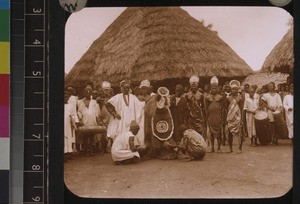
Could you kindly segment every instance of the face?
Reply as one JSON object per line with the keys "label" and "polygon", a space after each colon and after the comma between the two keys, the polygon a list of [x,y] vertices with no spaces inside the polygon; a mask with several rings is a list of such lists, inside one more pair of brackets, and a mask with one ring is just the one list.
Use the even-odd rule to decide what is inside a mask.
{"label": "face", "polygon": [[141,95],[148,95],[149,89],[148,87],[144,86],[140,88]]}
{"label": "face", "polygon": [[253,88],[250,88],[249,90],[249,94],[251,98],[253,97],[255,92]]}
{"label": "face", "polygon": [[124,94],[129,94],[130,89],[130,85],[128,84],[124,84],[122,90]]}
{"label": "face", "polygon": [[198,90],[198,83],[191,83],[191,90],[194,91]]}
{"label": "face", "polygon": [[70,94],[73,94],[74,91],[72,87],[68,87],[67,90]]}
{"label": "face", "polygon": [[64,97],[64,103],[67,104],[70,96],[70,93],[66,91],[65,90]]}
{"label": "face", "polygon": [[86,99],[90,99],[92,92],[93,91],[89,88],[86,88],[84,92],[84,96]]}
{"label": "face", "polygon": [[225,86],[225,91],[228,93],[232,92],[231,91],[231,87],[228,85]]}
{"label": "face", "polygon": [[247,94],[249,91],[250,86],[249,85],[245,85],[244,88],[244,90]]}
{"label": "face", "polygon": [[238,92],[238,87],[234,87],[230,89],[232,90],[231,91],[232,95],[236,95]]}
{"label": "face", "polygon": [[211,88],[211,92],[212,94],[216,94],[218,91],[218,87],[214,85],[212,85]]}
{"label": "face", "polygon": [[206,86],[205,84],[204,91],[208,93],[210,90],[210,86],[207,84]]}
{"label": "face", "polygon": [[268,88],[270,92],[273,92],[275,89],[275,87],[273,83],[269,83]]}
{"label": "face", "polygon": [[184,92],[183,87],[181,86],[176,86],[175,91],[177,96],[181,96]]}
{"label": "face", "polygon": [[138,133],[139,129],[140,128],[133,128],[132,127],[131,132],[135,135]]}
{"label": "face", "polygon": [[294,93],[294,87],[292,86],[290,86],[289,90],[292,96]]}
{"label": "face", "polygon": [[98,96],[98,92],[95,90],[93,90],[92,93],[93,98],[96,99]]}

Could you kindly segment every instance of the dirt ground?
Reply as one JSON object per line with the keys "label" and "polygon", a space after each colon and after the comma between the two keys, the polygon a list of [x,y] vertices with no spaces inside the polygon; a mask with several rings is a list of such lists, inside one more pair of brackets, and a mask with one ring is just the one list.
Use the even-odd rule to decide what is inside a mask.
{"label": "dirt ground", "polygon": [[[282,196],[289,191],[292,185],[292,143],[288,140],[279,140],[280,146],[267,146],[251,147],[247,138],[242,154],[231,153],[208,153],[202,161],[183,162],[178,160],[162,161],[164,160],[150,160],[141,162],[137,164],[125,165],[115,165],[112,160],[110,154],[101,155],[97,155],[93,157],[79,157],[65,164],[65,182],[68,188],[75,194],[81,197],[108,198],[262,198]],[[225,152],[227,148],[223,147],[223,151]],[[235,145],[234,150],[238,150]]]}

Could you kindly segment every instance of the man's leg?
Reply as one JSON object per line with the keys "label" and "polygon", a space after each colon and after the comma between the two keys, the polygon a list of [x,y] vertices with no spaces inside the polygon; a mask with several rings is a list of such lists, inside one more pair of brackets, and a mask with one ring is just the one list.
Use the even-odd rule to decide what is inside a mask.
{"label": "man's leg", "polygon": [[228,137],[229,149],[229,153],[233,152],[233,147],[232,149],[233,143],[233,136],[231,132],[229,130],[228,133]]}
{"label": "man's leg", "polygon": [[269,125],[270,129],[270,133],[272,144],[275,144],[275,123],[274,122],[270,122],[270,127]]}

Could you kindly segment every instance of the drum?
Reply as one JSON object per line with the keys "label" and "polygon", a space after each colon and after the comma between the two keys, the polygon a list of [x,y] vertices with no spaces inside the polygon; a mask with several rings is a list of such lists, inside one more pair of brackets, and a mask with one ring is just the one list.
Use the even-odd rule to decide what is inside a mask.
{"label": "drum", "polygon": [[98,125],[93,126],[89,125],[89,126],[87,125],[83,125],[85,126],[78,127],[78,132],[84,134],[100,134],[106,132],[106,128],[103,126],[96,126]]}
{"label": "drum", "polygon": [[259,112],[258,110],[254,116],[255,119],[256,135],[258,139],[260,144],[262,145],[266,145],[270,143],[271,141],[271,139],[269,127],[269,120],[267,112],[263,111],[260,110]]}
{"label": "drum", "polygon": [[288,131],[285,119],[284,120],[284,116],[280,111],[277,111],[273,112],[274,121],[276,126],[276,133],[278,137],[278,139],[289,139],[288,135]]}

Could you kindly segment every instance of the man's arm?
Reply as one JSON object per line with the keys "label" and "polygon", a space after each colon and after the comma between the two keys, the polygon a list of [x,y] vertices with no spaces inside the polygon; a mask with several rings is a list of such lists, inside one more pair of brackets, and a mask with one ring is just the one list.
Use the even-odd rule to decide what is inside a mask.
{"label": "man's arm", "polygon": [[130,149],[132,152],[136,152],[137,150],[137,148],[135,148],[134,141],[134,136],[130,136],[132,137],[129,137],[129,143]]}
{"label": "man's arm", "polygon": [[107,102],[106,107],[107,110],[114,118],[121,119],[121,116],[118,114],[117,113],[114,106],[109,102]]}

